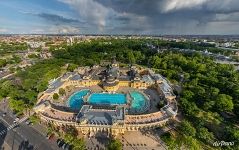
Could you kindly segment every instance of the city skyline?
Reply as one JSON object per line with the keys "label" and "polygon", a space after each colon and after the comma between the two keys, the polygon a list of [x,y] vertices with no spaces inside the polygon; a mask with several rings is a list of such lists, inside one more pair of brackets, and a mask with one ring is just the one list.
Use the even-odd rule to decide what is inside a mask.
{"label": "city skyline", "polygon": [[228,34],[239,34],[238,28],[239,24],[239,2],[235,0],[183,0],[153,0],[149,1],[145,0],[131,0],[130,2],[125,0],[117,0],[113,1],[107,0],[44,0],[38,1],[22,0],[20,4],[17,0],[6,1],[8,0],[2,0],[0,7],[0,34],[144,34],[148,35],[173,34],[217,34],[221,35]]}

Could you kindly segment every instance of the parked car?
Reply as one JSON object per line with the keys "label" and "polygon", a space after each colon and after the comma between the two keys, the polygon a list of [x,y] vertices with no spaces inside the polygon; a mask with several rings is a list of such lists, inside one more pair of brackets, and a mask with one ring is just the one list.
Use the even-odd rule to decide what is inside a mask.
{"label": "parked car", "polygon": [[[57,139],[57,144],[59,144],[59,142],[63,139]],[[47,136],[48,138],[48,135]]]}
{"label": "parked car", "polygon": [[1,116],[5,117],[7,113],[5,112],[1,114],[3,115]]}
{"label": "parked car", "polygon": [[32,125],[32,122],[28,120],[25,122],[27,125]]}
{"label": "parked car", "polygon": [[20,125],[18,124],[13,127],[16,128],[20,127]]}
{"label": "parked car", "polygon": [[17,118],[14,118],[16,119],[12,122],[15,123],[20,120],[17,116]]}
{"label": "parked car", "polygon": [[67,143],[64,143],[61,148],[64,149],[65,149],[65,148],[67,145]]}
{"label": "parked car", "polygon": [[60,139],[58,139],[57,142],[58,147],[61,147],[65,144],[64,140]]}
{"label": "parked car", "polygon": [[73,147],[69,144],[67,144],[62,148],[65,150],[71,150],[72,148]]}

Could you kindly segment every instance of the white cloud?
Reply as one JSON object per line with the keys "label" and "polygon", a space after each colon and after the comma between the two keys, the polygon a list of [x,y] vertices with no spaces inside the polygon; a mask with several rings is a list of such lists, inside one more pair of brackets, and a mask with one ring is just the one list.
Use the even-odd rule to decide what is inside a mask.
{"label": "white cloud", "polygon": [[36,28],[31,30],[29,33],[30,34],[34,33],[35,34],[43,34],[47,33],[52,34],[76,34],[80,33],[80,29],[78,28],[67,25],[59,25],[57,26],[49,26],[41,28]]}
{"label": "white cloud", "polygon": [[8,30],[4,28],[0,28],[0,33],[4,33],[8,32]]}
{"label": "white cloud", "polygon": [[41,34],[45,32],[45,30],[40,28],[34,28],[36,29],[32,29],[31,32],[31,33],[36,34]]}
{"label": "white cloud", "polygon": [[203,4],[209,1],[210,0],[166,0],[162,3],[164,4],[162,8],[161,8],[163,12],[169,12],[182,9],[188,9],[202,6],[202,4]]}
{"label": "white cloud", "polygon": [[55,26],[50,28],[48,32],[52,33],[65,34],[76,34],[80,32],[80,29],[75,27],[63,25],[59,26]]}
{"label": "white cloud", "polygon": [[203,11],[221,12],[222,13],[238,12],[239,8],[239,1],[237,0],[162,0],[162,1],[158,3],[160,7],[159,7],[161,11],[162,12],[164,13],[171,12],[188,9],[200,9]]}
{"label": "white cloud", "polygon": [[108,18],[110,14],[111,15],[115,13],[112,8],[108,8],[97,2],[93,0],[58,0],[69,5],[77,11],[82,19],[86,20],[88,24],[90,24],[97,25],[97,26],[100,31],[104,31],[103,30],[106,25],[107,19]]}

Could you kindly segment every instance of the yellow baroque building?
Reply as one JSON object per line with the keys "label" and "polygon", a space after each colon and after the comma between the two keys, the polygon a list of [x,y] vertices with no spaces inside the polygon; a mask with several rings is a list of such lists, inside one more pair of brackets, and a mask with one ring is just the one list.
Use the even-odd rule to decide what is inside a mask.
{"label": "yellow baroque building", "polygon": [[[170,84],[165,78],[158,74],[156,74],[151,70],[147,68],[139,70],[137,67],[119,68],[119,65],[115,61],[108,67],[103,67],[81,68],[74,72],[70,72],[50,82],[47,90],[43,94],[39,96],[38,102],[34,109],[43,121],[47,123],[51,123],[57,126],[68,125],[75,126],[79,131],[85,135],[91,136],[98,132],[103,132],[109,135],[115,136],[118,134],[124,134],[125,131],[134,131],[162,126],[164,124],[170,119],[175,117],[177,113],[177,103],[175,99],[176,97]],[[78,110],[72,110],[66,106],[55,104],[52,98],[54,93],[58,93],[60,88],[67,89],[67,87],[80,88],[86,87],[90,88],[93,86],[98,86],[107,92],[116,92],[121,87],[130,87],[136,89],[146,89],[153,86],[158,93],[164,97],[165,102],[165,106],[158,111],[153,113],[135,114],[130,114],[126,110],[129,106],[128,101],[126,105],[102,106],[97,106],[86,103]],[[150,98],[147,98],[147,103],[150,104]],[[130,94],[125,97],[130,100]],[[146,105],[146,109],[150,109],[150,106]],[[147,94],[142,93],[146,98]]]}

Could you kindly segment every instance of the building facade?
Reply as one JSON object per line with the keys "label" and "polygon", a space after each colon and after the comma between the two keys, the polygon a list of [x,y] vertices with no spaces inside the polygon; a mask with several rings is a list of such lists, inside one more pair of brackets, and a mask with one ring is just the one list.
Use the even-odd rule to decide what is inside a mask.
{"label": "building facade", "polygon": [[[115,136],[119,134],[123,134],[127,131],[134,131],[157,127],[163,125],[170,119],[175,117],[177,113],[177,103],[175,99],[176,97],[174,94],[169,82],[159,74],[156,74],[151,70],[147,68],[139,69],[131,65],[128,69],[121,69],[117,63],[114,60],[110,66],[104,67],[80,68],[76,71],[67,73],[56,79],[50,82],[48,89],[40,96],[37,104],[34,109],[44,122],[55,124],[56,126],[69,125],[74,126],[85,135],[91,136],[100,131],[106,133],[106,134]],[[69,87],[90,87],[98,85],[106,92],[116,92],[119,87],[130,87],[134,89],[146,89],[153,86],[159,94],[163,96],[166,103],[166,105],[157,112],[131,115],[126,110],[128,105],[120,106],[97,106],[86,104],[83,105],[79,111],[72,111],[65,107],[56,105],[52,100],[52,95],[58,92],[60,88],[66,89]],[[151,109],[148,106],[147,109]]]}

